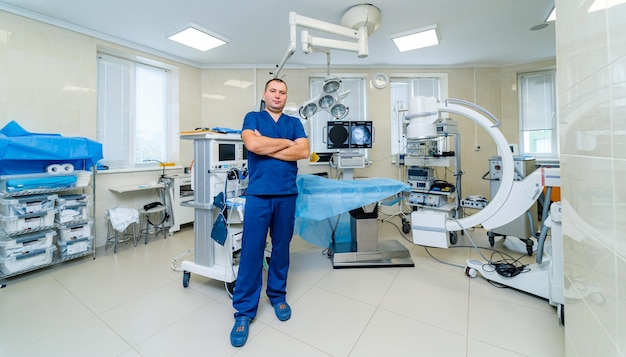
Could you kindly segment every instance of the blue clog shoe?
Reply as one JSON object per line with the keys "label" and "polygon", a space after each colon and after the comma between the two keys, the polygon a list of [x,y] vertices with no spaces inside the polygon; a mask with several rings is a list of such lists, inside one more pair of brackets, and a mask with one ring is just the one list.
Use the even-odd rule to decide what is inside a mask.
{"label": "blue clog shoe", "polygon": [[243,346],[246,342],[248,337],[249,329],[250,318],[246,316],[239,316],[235,318],[235,322],[232,330],[230,336],[231,344],[235,347],[239,347]]}
{"label": "blue clog shoe", "polygon": [[290,319],[291,315],[291,309],[287,302],[281,302],[274,305],[275,312],[277,317],[280,321],[286,321]]}

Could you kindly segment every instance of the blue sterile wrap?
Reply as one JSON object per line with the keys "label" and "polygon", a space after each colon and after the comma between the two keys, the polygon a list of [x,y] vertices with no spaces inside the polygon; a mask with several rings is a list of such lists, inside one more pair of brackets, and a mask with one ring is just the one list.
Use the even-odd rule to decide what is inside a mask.
{"label": "blue sterile wrap", "polygon": [[350,220],[349,211],[374,203],[381,201],[403,191],[410,191],[410,185],[397,180],[385,178],[375,178],[359,180],[332,180],[314,175],[299,175],[297,179],[298,191],[295,233],[307,242],[322,247],[328,247],[334,236],[335,242],[350,242]]}
{"label": "blue sterile wrap", "polygon": [[39,173],[45,172],[48,165],[63,163],[72,164],[76,170],[90,170],[93,165],[102,158],[102,144],[86,138],[76,137],[64,137],[58,134],[29,133],[13,120],[0,129],[0,175],[9,175]]}

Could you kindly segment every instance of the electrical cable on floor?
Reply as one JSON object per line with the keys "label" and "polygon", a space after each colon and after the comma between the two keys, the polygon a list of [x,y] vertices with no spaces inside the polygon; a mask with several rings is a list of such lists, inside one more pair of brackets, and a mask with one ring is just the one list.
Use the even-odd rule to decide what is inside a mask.
{"label": "electrical cable on floor", "polygon": [[432,254],[428,248],[429,247],[424,246],[425,251],[426,251],[431,258],[440,263],[463,269],[466,267],[457,264],[446,262],[437,258]]}
{"label": "electrical cable on floor", "polygon": [[[471,243],[471,246],[452,246],[448,248],[474,248],[487,263],[482,266],[485,271],[491,271],[487,269],[499,270],[497,269],[504,270],[504,272],[498,271],[499,274],[509,274],[512,276],[531,270],[527,266],[519,263],[519,261],[523,256],[516,259],[508,254],[493,248],[485,247],[479,247],[474,241],[469,233],[468,229],[463,228],[463,232],[467,236]],[[466,266],[444,261],[434,256],[429,249],[429,247],[424,246],[425,250],[431,258],[440,263],[463,269],[467,267]],[[394,223],[390,221],[386,221],[382,220],[381,222],[388,222],[394,226],[405,240],[413,245],[413,241],[407,238],[399,227]],[[485,250],[492,251],[491,257],[487,258],[482,252],[481,250]],[[493,259],[495,254],[499,254],[503,258],[495,262]]]}
{"label": "electrical cable on floor", "polygon": [[[331,244],[334,244],[335,242],[336,231],[338,227],[341,216],[341,214],[339,214],[335,223],[333,224],[331,221],[331,217],[327,218],[326,220],[327,220],[331,230]],[[322,252],[322,254],[328,256],[329,258],[331,257],[331,253],[329,248],[325,248]]]}
{"label": "electrical cable on floor", "polygon": [[180,268],[179,261],[185,260],[182,258],[185,258],[193,254],[195,248],[191,248],[186,251],[181,253],[175,257],[172,261],[171,265],[171,269],[174,271],[184,271]]}
{"label": "electrical cable on floor", "polygon": [[408,242],[412,244],[414,244],[412,240],[407,237],[398,226],[394,222],[387,220],[388,221],[380,220],[382,224],[383,223],[388,223],[395,227],[403,238]]}
{"label": "electrical cable on floor", "polygon": [[[516,259],[510,255],[494,249],[489,259],[484,256],[479,248],[464,227],[462,231],[466,234],[472,245],[478,252],[479,254],[487,263],[483,264],[483,270],[490,271],[485,268],[493,269],[500,275],[508,277],[512,277],[522,273],[530,271],[530,269],[525,265],[518,262],[523,256]],[[503,259],[497,261],[493,261],[494,254],[499,253]],[[455,222],[459,223],[457,219],[453,218]]]}

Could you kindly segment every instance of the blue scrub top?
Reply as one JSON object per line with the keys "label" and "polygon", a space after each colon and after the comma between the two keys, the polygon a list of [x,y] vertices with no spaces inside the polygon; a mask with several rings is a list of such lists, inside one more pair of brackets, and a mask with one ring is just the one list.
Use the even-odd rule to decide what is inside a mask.
{"label": "blue scrub top", "polygon": [[[298,170],[296,161],[285,161],[266,156],[248,152],[249,185],[248,183],[247,193],[251,195],[276,195],[297,194],[298,191],[296,183],[297,172]],[[258,112],[249,112],[244,119],[242,130],[256,130],[264,136],[274,138],[282,138],[293,140],[306,137],[302,123],[297,118],[283,114],[279,118],[277,123],[266,110]]]}

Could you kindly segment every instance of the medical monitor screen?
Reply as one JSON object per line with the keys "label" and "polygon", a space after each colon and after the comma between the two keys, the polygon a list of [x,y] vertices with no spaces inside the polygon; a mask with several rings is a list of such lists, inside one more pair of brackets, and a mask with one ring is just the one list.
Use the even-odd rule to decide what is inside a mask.
{"label": "medical monitor screen", "polygon": [[373,134],[372,121],[351,121],[350,124],[350,141],[349,148],[372,148]]}
{"label": "medical monitor screen", "polygon": [[236,158],[236,145],[234,144],[228,143],[226,144],[220,143],[218,147],[218,157],[219,161],[234,161]]}
{"label": "medical monitor screen", "polygon": [[327,121],[327,149],[340,149],[349,148],[350,141],[350,136],[349,132],[350,128],[350,122],[346,121]]}

